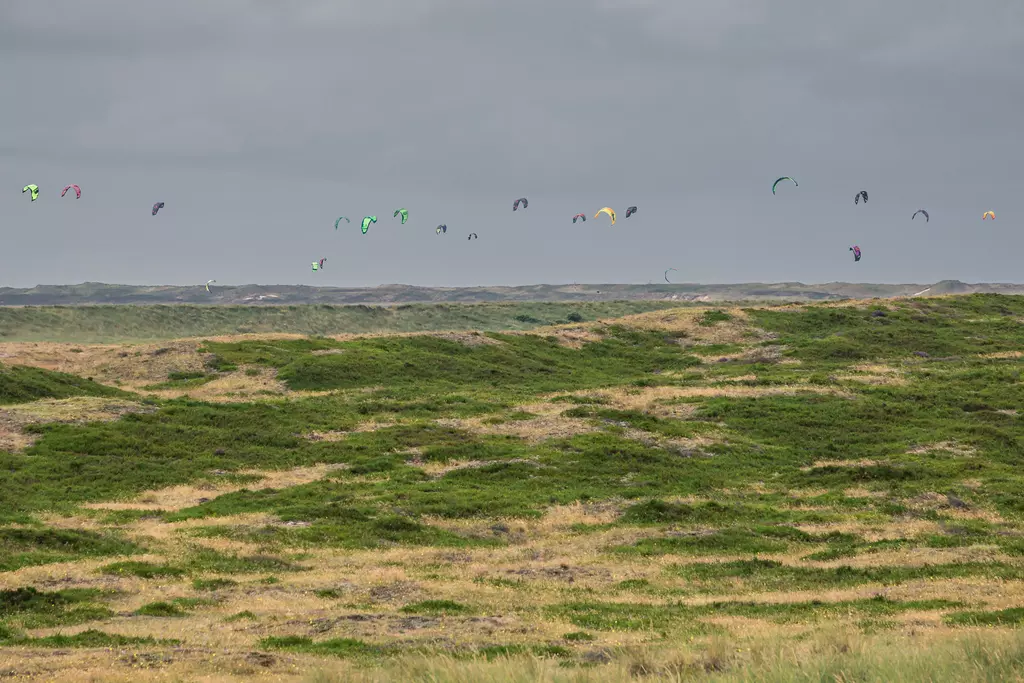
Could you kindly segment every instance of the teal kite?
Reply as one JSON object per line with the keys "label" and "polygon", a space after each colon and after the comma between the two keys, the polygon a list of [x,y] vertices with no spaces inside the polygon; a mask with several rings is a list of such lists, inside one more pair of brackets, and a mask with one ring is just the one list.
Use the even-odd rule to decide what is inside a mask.
{"label": "teal kite", "polygon": [[345,219],[347,223],[348,223],[352,222],[346,217],[344,216],[340,216],[336,221],[334,225],[335,225],[335,229],[337,230],[339,226],[341,220]]}
{"label": "teal kite", "polygon": [[776,188],[779,183],[784,180],[789,180],[793,182],[795,186],[799,186],[798,185],[797,181],[791,177],[785,176],[787,177],[781,177],[776,180],[773,184],[772,189],[773,195],[776,194]]}
{"label": "teal kite", "polygon": [[407,209],[403,208],[395,209],[393,217],[397,217],[397,216],[401,215],[401,224],[405,224],[407,222],[409,213]]}

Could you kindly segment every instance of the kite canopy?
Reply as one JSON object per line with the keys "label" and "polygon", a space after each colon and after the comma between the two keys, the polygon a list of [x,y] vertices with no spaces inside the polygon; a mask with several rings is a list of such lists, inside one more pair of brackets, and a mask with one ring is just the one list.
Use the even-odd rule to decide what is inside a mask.
{"label": "kite canopy", "polygon": [[990,217],[989,216],[994,220],[996,217],[993,211],[986,211],[983,215],[983,221],[986,217]]}
{"label": "kite canopy", "polygon": [[915,212],[912,216],[912,221],[916,216],[918,214],[922,214],[926,217],[926,222],[930,222],[930,218],[928,213],[927,211],[923,209],[919,209],[919,210]]}
{"label": "kite canopy", "polygon": [[442,224],[438,225],[435,231],[437,235],[443,234],[441,233],[446,233],[447,229],[447,228],[446,224]]}
{"label": "kite canopy", "polygon": [[520,202],[525,210],[528,206],[528,201],[526,197],[522,197],[514,201],[513,207],[513,211],[515,211],[519,208]]}
{"label": "kite canopy", "polygon": [[668,272],[672,271],[676,271],[678,269],[672,268],[668,268],[664,273],[665,282],[670,283],[669,279],[668,278]]}
{"label": "kite canopy", "polygon": [[345,220],[348,223],[352,222],[346,217],[344,216],[340,216],[336,221],[334,225],[336,230],[337,230],[341,220]]}
{"label": "kite canopy", "polygon": [[586,221],[586,215],[582,213],[579,213],[575,215],[574,214],[573,219],[572,218],[574,225],[577,221],[577,219],[582,219],[585,223]]}
{"label": "kite canopy", "polygon": [[361,228],[362,233],[366,234],[368,230],[370,225],[377,222],[377,216],[367,216],[362,219]]}
{"label": "kite canopy", "polygon": [[161,209],[165,206],[164,202],[158,202],[152,206],[152,216],[156,216],[159,210]]}
{"label": "kite canopy", "polygon": [[631,206],[627,208],[626,214],[626,218],[629,218],[633,213],[634,215],[637,211],[637,207],[635,206]]}
{"label": "kite canopy", "polygon": [[861,249],[856,244],[848,249],[853,252],[855,262],[861,260]]}
{"label": "kite canopy", "polygon": [[213,279],[210,280],[206,282],[206,291],[208,292],[212,291],[210,289],[210,284],[214,283],[217,281]]}
{"label": "kite canopy", "polygon": [[866,204],[868,201],[868,194],[866,190],[862,190],[855,195],[855,204],[858,204],[861,198]]}
{"label": "kite canopy", "polygon": [[39,193],[39,189],[37,185],[33,184],[29,184],[24,187],[22,191],[23,195],[27,191],[31,193],[31,201],[36,201],[38,197]]}
{"label": "kite canopy", "polygon": [[799,186],[797,182],[793,177],[784,176],[779,178],[773,183],[772,190],[773,195],[776,194],[776,188],[779,183],[784,180],[789,180],[794,183],[795,186]]}
{"label": "kite canopy", "polygon": [[474,239],[478,239],[478,235],[475,233],[470,233],[467,239],[470,240]]}
{"label": "kite canopy", "polygon": [[405,224],[408,219],[408,210],[404,208],[394,210],[394,217],[401,215],[401,224]]}
{"label": "kite canopy", "polygon": [[604,207],[597,212],[594,217],[596,220],[602,212],[610,216],[611,220],[611,225],[614,225],[616,221],[616,215],[614,210],[609,207]]}
{"label": "kite canopy", "polygon": [[75,190],[76,198],[79,199],[81,198],[81,189],[77,184],[73,184],[65,187],[61,193],[61,197],[64,197],[68,190],[73,188]]}

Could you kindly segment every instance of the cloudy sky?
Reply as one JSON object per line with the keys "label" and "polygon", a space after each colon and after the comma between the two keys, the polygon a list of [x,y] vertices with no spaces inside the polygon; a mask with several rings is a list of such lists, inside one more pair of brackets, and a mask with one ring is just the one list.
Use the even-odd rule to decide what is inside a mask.
{"label": "cloudy sky", "polygon": [[[578,282],[648,282],[672,266],[685,282],[807,281],[1024,281],[1024,2],[1014,0],[863,0],[851,3],[780,0],[219,0],[50,0],[44,3],[0,2],[0,286],[96,281],[145,284],[252,283],[473,285]],[[592,215],[605,204],[620,212],[616,227]],[[355,224],[367,213],[380,218],[365,237]],[[82,185],[81,201],[58,195],[69,182]],[[771,195],[771,181],[784,174],[799,180]],[[19,191],[29,182],[43,189],[35,204]],[[930,210],[931,223],[909,219],[918,207]],[[391,213],[401,205],[411,210],[405,227]],[[854,265],[847,247],[859,243],[865,258]],[[309,262],[327,256],[326,270],[313,275]],[[525,194],[531,206],[513,213],[512,201]],[[861,188],[871,193],[867,206],[852,203]],[[155,201],[167,202],[157,218],[149,214]],[[589,214],[585,225],[570,222],[577,211]],[[339,214],[354,220],[334,231]],[[998,220],[980,220],[990,208]]]}

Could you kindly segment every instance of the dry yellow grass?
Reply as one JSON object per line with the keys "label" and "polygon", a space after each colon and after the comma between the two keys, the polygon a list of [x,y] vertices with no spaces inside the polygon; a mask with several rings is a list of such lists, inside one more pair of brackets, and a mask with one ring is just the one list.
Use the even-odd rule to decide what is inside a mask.
{"label": "dry yellow grass", "polygon": [[698,455],[704,453],[701,449],[720,441],[721,438],[706,434],[690,438],[676,437],[667,437],[651,432],[630,428],[623,431],[622,436],[629,439],[634,440],[649,446],[655,446],[687,456]]}
{"label": "dry yellow grass", "polygon": [[120,510],[131,509],[173,511],[191,507],[224,494],[241,490],[282,489],[309,483],[322,479],[329,473],[347,467],[335,464],[298,468],[281,471],[264,471],[246,470],[237,473],[260,476],[261,480],[253,483],[241,484],[219,483],[212,481],[191,485],[185,485],[144,492],[131,501],[123,502],[107,502],[86,504],[82,507],[97,509]]}
{"label": "dry yellow grass", "polygon": [[[414,458],[408,461],[408,465],[420,468],[423,472],[433,478],[440,478],[451,472],[460,470],[484,467],[493,464],[493,462],[472,460],[468,461],[463,460],[461,461],[454,460],[442,463],[440,462],[424,462],[418,458],[418,452],[416,452]],[[534,461],[526,459],[508,459],[500,462],[509,464],[522,463],[534,463]]]}
{"label": "dry yellow grass", "polygon": [[[823,302],[814,302],[814,307],[833,308],[875,308],[890,311],[898,311],[896,301],[907,299],[898,297],[893,299],[879,299],[875,298],[865,299],[854,299]],[[780,307],[778,309],[800,310],[809,304],[791,304],[791,305]],[[922,297],[925,298],[934,298],[932,297]]]}
{"label": "dry yellow grass", "polygon": [[452,419],[440,419],[436,421],[440,425],[457,428],[477,434],[515,436],[535,444],[551,438],[564,438],[596,430],[584,419],[563,417],[559,415],[548,415],[529,420],[517,420],[495,424],[488,424],[484,418]]}
{"label": "dry yellow grass", "polygon": [[715,359],[723,359],[753,363],[777,363],[787,365],[798,365],[802,363],[799,359],[783,357],[788,347],[778,344],[763,346],[747,346],[738,352],[715,355]]}
{"label": "dry yellow grass", "polygon": [[[750,344],[774,339],[773,335],[757,327],[751,322],[747,313],[742,308],[685,308],[651,312],[627,316],[615,322],[623,325],[641,329],[654,330],[685,334],[681,341],[684,345],[699,344]],[[729,320],[718,322],[709,326],[700,325],[701,320],[709,310],[722,310],[730,316]]]}
{"label": "dry yellow grass", "polygon": [[907,384],[904,370],[887,365],[874,363],[864,363],[851,366],[853,372],[837,374],[838,379],[879,386],[901,386]]}
{"label": "dry yellow grass", "polygon": [[811,393],[841,396],[850,396],[848,392],[832,387],[824,387],[812,385],[781,385],[758,387],[723,385],[719,386],[689,386],[683,387],[667,386],[617,388],[575,392],[568,394],[581,397],[598,397],[615,409],[629,411],[644,411],[659,417],[674,418],[684,418],[696,410],[696,405],[684,403],[672,403],[681,399],[719,397],[751,397],[785,395],[795,395],[801,393]]}
{"label": "dry yellow grass", "polygon": [[0,360],[6,364],[23,365],[64,372],[90,378],[97,382],[161,398],[189,397],[210,402],[240,402],[288,396],[317,395],[330,392],[291,392],[276,377],[276,370],[262,367],[242,367],[200,386],[149,390],[144,387],[165,383],[172,372],[205,372],[210,355],[198,352],[205,340],[225,342],[248,340],[299,339],[302,335],[234,335],[229,336],[175,340],[153,344],[120,344],[16,343],[0,343]]}
{"label": "dry yellow grass", "polygon": [[334,442],[344,440],[349,434],[356,433],[371,432],[395,426],[399,423],[394,420],[371,420],[360,423],[350,431],[335,431],[319,432],[315,431],[305,435],[309,440]]}
{"label": "dry yellow grass", "polygon": [[556,337],[560,345],[569,348],[580,349],[586,344],[600,341],[603,337],[591,329],[586,327],[576,326],[571,327],[561,327],[549,330],[548,333]]}
{"label": "dry yellow grass", "polygon": [[[213,402],[248,401],[294,395],[276,377],[276,371],[268,368],[241,368],[200,386],[149,390],[144,387],[165,383],[172,372],[204,372],[210,355],[198,352],[203,340],[193,339],[168,341],[156,344],[83,345],[51,343],[0,343],[0,357],[6,363],[32,366],[88,377],[100,383],[162,398],[189,396],[195,399]],[[257,338],[282,338],[278,336],[265,337],[253,335]],[[297,338],[299,335],[285,335],[284,338]],[[221,339],[227,342],[235,337]]]}
{"label": "dry yellow grass", "polygon": [[314,431],[304,436],[311,441],[320,441],[335,442],[342,441],[349,436],[350,432],[344,431],[335,431],[322,432]]}
{"label": "dry yellow grass", "polygon": [[821,460],[815,461],[812,465],[799,468],[801,471],[808,472],[817,469],[835,467],[873,467],[881,464],[877,461],[868,459],[860,459],[847,461],[841,460]]}
{"label": "dry yellow grass", "polygon": [[456,342],[468,346],[493,345],[501,345],[505,342],[493,339],[479,332],[461,332],[431,333],[431,336],[438,338]]}
{"label": "dry yellow grass", "polygon": [[[921,663],[928,660],[933,666],[930,680],[986,680],[975,673],[987,661],[1011,661],[1020,648],[1020,634],[1009,632],[986,633],[984,641],[973,632],[959,633],[940,628],[915,629],[914,620],[933,625],[927,613],[912,613],[900,619],[900,629],[880,635],[861,635],[848,623],[813,628],[776,625],[768,627],[733,616],[717,620],[738,635],[732,638],[710,637],[663,644],[652,642],[619,643],[610,650],[593,647],[594,661],[604,661],[610,653],[615,659],[599,667],[565,668],[557,659],[520,656],[509,658],[465,660],[445,655],[400,657],[370,668],[358,661],[279,653],[221,653],[190,649],[168,654],[142,648],[123,652],[63,651],[53,654],[19,650],[19,666],[11,672],[16,680],[54,680],[64,671],[76,671],[76,680],[97,683],[173,682],[230,683],[254,680],[287,683],[390,683],[394,681],[428,681],[439,683],[633,683],[638,680],[680,681],[697,679],[727,683],[754,680],[779,681],[837,669],[872,672],[867,680],[901,680],[884,676],[896,671],[928,675]],[[1011,675],[1006,681],[1022,680]]]}
{"label": "dry yellow grass", "polygon": [[748,374],[746,375],[742,375],[722,378],[720,381],[725,383],[748,382],[756,382],[758,378],[756,374]]}
{"label": "dry yellow grass", "polygon": [[888,494],[884,491],[875,491],[862,487],[851,487],[843,490],[843,495],[850,498],[868,498],[872,497],[881,498]]}
{"label": "dry yellow grass", "polygon": [[1024,357],[1024,351],[1003,351],[1005,352],[1000,352],[984,354],[979,354],[979,358],[992,359],[1015,359]]}
{"label": "dry yellow grass", "polygon": [[252,368],[240,367],[238,370],[224,375],[197,387],[151,390],[146,392],[161,398],[175,398],[185,396],[198,400],[217,403],[222,402],[249,402],[269,397],[278,398],[286,396],[326,394],[330,392],[292,392],[276,378],[276,370],[268,368]]}
{"label": "dry yellow grass", "polygon": [[198,372],[203,370],[206,357],[198,352],[199,340],[179,340],[155,344],[84,345],[61,343],[0,343],[0,359],[7,364],[33,366],[92,378],[97,382],[113,385],[118,383],[128,389],[165,381],[170,372]]}
{"label": "dry yellow grass", "polygon": [[[399,546],[369,550],[310,549],[301,561],[310,571],[280,575],[281,583],[269,587],[255,583],[259,575],[234,577],[241,585],[217,591],[218,605],[199,608],[178,619],[126,616],[149,602],[196,595],[184,583],[99,575],[95,570],[111,559],[26,568],[0,577],[0,587],[32,585],[51,588],[81,586],[113,588],[123,592],[110,606],[125,614],[101,625],[107,633],[182,639],[185,648],[120,648],[92,651],[64,651],[46,659],[29,649],[5,649],[10,665],[24,677],[51,677],[74,666],[99,680],[118,680],[115,676],[137,676],[137,680],[249,680],[257,676],[273,680],[305,680],[318,667],[336,665],[321,658],[277,652],[254,658],[258,641],[265,636],[297,635],[316,639],[355,638],[372,643],[402,642],[406,647],[482,646],[492,644],[560,642],[563,633],[580,629],[570,623],[544,615],[542,607],[566,601],[566,589],[589,591],[598,600],[622,580],[641,578],[664,584],[666,568],[672,563],[742,559],[723,556],[620,558],[603,552],[607,546],[632,543],[651,531],[617,527],[580,535],[575,524],[606,524],[617,519],[624,502],[554,506],[540,519],[490,520],[426,518],[424,522],[470,536],[504,536],[510,543],[496,547],[456,549]],[[914,582],[894,587],[866,586],[830,591],[741,592],[683,598],[686,604],[705,604],[724,598],[764,603],[867,599],[882,591],[890,599],[924,599],[952,594],[996,608],[1024,601],[1024,586],[985,580]],[[167,524],[154,518],[128,524],[129,535],[152,538],[162,553],[132,559],[173,562],[189,546],[198,544],[223,551],[255,553],[259,547],[226,540],[189,537],[188,529],[215,524],[254,528],[277,522],[268,516],[250,515]],[[854,558],[843,563],[917,566],[942,562],[1006,560],[998,553],[986,548],[914,549]],[[715,617],[714,622],[729,629],[731,642],[753,644],[810,632],[808,625],[777,625],[758,619]],[[484,609],[478,615],[441,617],[402,614],[401,606],[425,599],[450,600]],[[644,631],[596,632],[592,649],[642,647],[651,635]],[[899,616],[899,623],[921,634],[946,629],[932,612]],[[172,508],[194,502],[195,491],[167,490],[153,493],[155,504]],[[297,484],[325,473],[324,469],[268,473],[275,485]],[[902,528],[874,529],[877,538],[934,530],[936,523],[915,519]],[[609,600],[657,605],[665,599],[641,592],[617,591]],[[256,620],[225,623],[224,618],[244,610],[254,613]],[[318,596],[316,590],[337,590],[342,599]],[[522,587],[510,589],[493,580],[518,581]],[[67,635],[88,628],[89,624],[60,630]],[[776,559],[807,565],[796,555]],[[843,529],[866,533],[872,530],[863,525]],[[602,677],[615,669],[612,665],[599,669]],[[32,632],[39,637],[56,631],[45,629]],[[803,527],[818,532],[839,527]]]}
{"label": "dry yellow grass", "polygon": [[943,452],[960,457],[971,457],[976,454],[976,450],[972,447],[966,446],[949,441],[944,441],[936,443],[923,445],[912,449],[907,452],[910,454],[919,455],[932,452]]}
{"label": "dry yellow grass", "polygon": [[[521,332],[516,334],[535,334],[556,337],[563,346],[577,348],[602,339],[602,330],[610,323],[646,330],[656,330],[680,334],[680,343],[686,346],[697,344],[748,344],[772,339],[772,335],[754,326],[745,311],[739,308],[700,307],[671,309],[631,315],[610,321],[602,321],[541,327],[529,332]],[[708,310],[724,310],[732,319],[709,326],[699,325],[700,321]]]}

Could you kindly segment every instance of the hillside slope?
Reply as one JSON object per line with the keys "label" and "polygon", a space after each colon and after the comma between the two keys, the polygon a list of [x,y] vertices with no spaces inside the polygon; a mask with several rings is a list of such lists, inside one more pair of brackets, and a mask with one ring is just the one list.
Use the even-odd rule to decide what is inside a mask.
{"label": "hillside slope", "polygon": [[604,302],[520,302],[464,304],[406,304],[391,306],[312,304],[270,306],[153,305],[112,305],[0,307],[0,341],[75,341],[85,343],[157,340],[172,337],[185,337],[280,333],[287,334],[325,335],[411,332],[472,329],[492,331],[533,329],[539,326],[576,321],[588,321],[674,307],[679,303],[655,301],[608,301]]}
{"label": "hillside slope", "polygon": [[783,306],[684,307],[527,331],[320,337],[290,335],[103,345],[5,343],[4,363],[83,375],[125,392],[104,412],[95,404],[114,397],[53,398],[0,408],[0,421],[11,436],[0,449],[0,656],[10,677],[42,679],[72,668],[86,680],[250,680],[260,674],[284,681],[485,680],[595,681],[672,680],[1020,680],[1024,673],[1024,502],[1024,422],[1024,297],[972,295]]}

